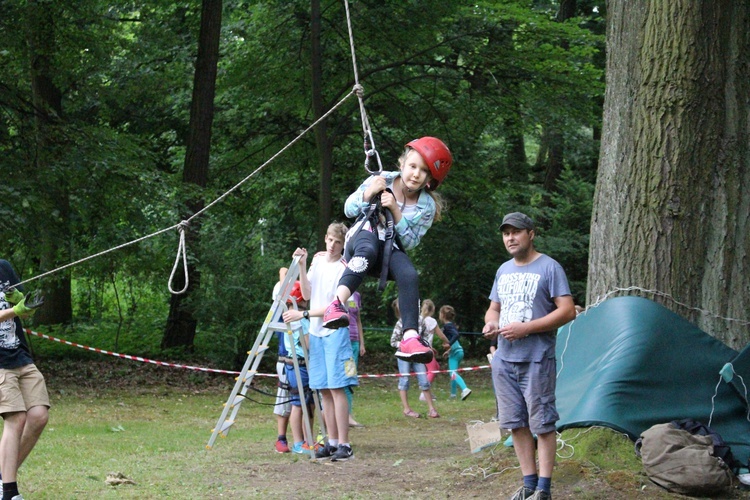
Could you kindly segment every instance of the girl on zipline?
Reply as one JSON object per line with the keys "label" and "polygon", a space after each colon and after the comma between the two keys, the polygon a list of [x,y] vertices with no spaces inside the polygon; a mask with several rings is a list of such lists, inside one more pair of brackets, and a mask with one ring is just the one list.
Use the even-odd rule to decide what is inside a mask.
{"label": "girl on zipline", "polygon": [[[347,217],[359,217],[346,236],[345,253],[347,267],[339,282],[334,300],[326,309],[323,320],[323,327],[332,329],[348,326],[349,320],[345,303],[367,275],[379,276],[387,270],[387,278],[396,281],[404,335],[396,354],[398,358],[417,363],[428,363],[433,357],[433,351],[418,339],[419,303],[418,274],[405,251],[416,247],[433,222],[440,219],[443,201],[434,191],[445,178],[452,164],[452,153],[441,140],[433,137],[423,137],[408,143],[399,160],[399,171],[369,176],[347,200],[344,209]],[[374,209],[379,196],[380,205],[386,214]]]}

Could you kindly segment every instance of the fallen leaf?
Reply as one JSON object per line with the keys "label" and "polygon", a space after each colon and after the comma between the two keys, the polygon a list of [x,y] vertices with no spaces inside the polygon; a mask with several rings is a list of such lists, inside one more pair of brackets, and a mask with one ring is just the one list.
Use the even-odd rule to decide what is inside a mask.
{"label": "fallen leaf", "polygon": [[109,485],[115,486],[122,484],[131,484],[135,485],[136,483],[132,480],[128,478],[123,474],[119,472],[112,472],[107,475],[105,482]]}

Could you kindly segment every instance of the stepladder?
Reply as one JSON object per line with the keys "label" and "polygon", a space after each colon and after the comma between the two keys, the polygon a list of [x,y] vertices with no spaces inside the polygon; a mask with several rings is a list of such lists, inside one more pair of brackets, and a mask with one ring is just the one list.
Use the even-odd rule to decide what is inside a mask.
{"label": "stepladder", "polygon": [[[311,458],[314,458],[315,443],[316,439],[312,432],[311,420],[312,416],[306,403],[308,395],[304,389],[300,366],[306,366],[308,355],[300,322],[284,323],[281,315],[290,307],[297,308],[296,300],[291,294],[299,274],[299,257],[295,256],[292,261],[267,314],[257,336],[232,389],[206,447],[208,450],[212,448],[218,437],[225,438],[236,421],[241,406],[248,399],[247,394],[252,385],[264,355],[268,351],[272,341],[277,332],[282,332],[290,347],[287,361],[292,366],[301,404],[304,432]],[[319,398],[315,391],[310,391],[313,402],[312,409],[320,426],[320,434],[326,436]]]}

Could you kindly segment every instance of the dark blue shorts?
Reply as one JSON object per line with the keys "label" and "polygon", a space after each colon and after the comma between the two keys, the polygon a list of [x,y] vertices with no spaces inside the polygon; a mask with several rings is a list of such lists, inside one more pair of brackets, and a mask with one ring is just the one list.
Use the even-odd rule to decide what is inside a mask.
{"label": "dark blue shorts", "polygon": [[556,363],[555,358],[545,358],[538,362],[517,362],[503,361],[497,353],[492,360],[492,373],[499,413],[499,424],[501,428],[510,429],[529,427],[532,433],[543,434],[556,430],[556,423],[559,417],[556,407],[555,389],[556,385]]}

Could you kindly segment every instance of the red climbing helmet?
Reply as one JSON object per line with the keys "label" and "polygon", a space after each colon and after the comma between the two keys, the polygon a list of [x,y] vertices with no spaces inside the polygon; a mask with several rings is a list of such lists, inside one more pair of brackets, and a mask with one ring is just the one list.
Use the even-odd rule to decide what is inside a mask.
{"label": "red climbing helmet", "polygon": [[451,167],[453,159],[450,151],[443,141],[437,138],[427,136],[409,142],[406,146],[415,149],[422,157],[428,166],[432,176],[432,180],[427,184],[426,189],[431,191],[437,188],[447,175]]}

